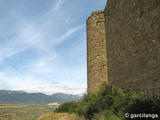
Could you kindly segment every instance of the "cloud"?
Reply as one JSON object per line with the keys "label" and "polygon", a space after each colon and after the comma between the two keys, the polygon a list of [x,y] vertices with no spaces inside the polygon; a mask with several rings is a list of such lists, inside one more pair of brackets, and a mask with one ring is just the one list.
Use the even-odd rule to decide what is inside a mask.
{"label": "cloud", "polygon": [[12,38],[11,40],[7,42],[2,46],[0,48],[0,61],[2,62],[4,59],[9,58],[13,56],[22,52],[28,48],[36,44],[39,45],[36,43],[41,41],[39,40],[43,38],[42,34],[39,34],[41,33],[37,31],[32,28],[28,28],[28,26],[25,26],[26,29],[20,30],[20,32],[17,32],[17,36]]}
{"label": "cloud", "polygon": [[69,15],[66,20],[65,19],[64,25],[66,25],[70,23],[71,23],[72,19],[71,20],[71,15]]}
{"label": "cloud", "polygon": [[75,83],[74,84],[66,81],[64,81],[63,84],[60,82],[55,83],[57,84],[52,83],[54,88],[58,90],[59,88],[59,91],[62,91],[62,93],[77,94],[82,94],[86,93],[86,87],[84,86],[82,87]]}
{"label": "cloud", "polygon": [[7,89],[7,85],[5,81],[0,79],[0,90],[2,90]]}
{"label": "cloud", "polygon": [[57,39],[55,40],[57,41],[53,41],[55,42],[51,44],[57,43],[61,43],[62,42],[73,34],[80,30],[81,29],[85,27],[85,25],[79,25],[81,26],[77,26],[69,29]]}
{"label": "cloud", "polygon": [[[41,92],[49,94],[56,92],[77,93],[82,93],[86,91],[86,71],[85,64],[75,61],[78,59],[82,60],[80,55],[85,54],[85,50],[83,51],[78,51],[80,47],[82,39],[81,33],[85,26],[85,22],[79,22],[77,15],[77,11],[72,11],[75,9],[74,5],[71,5],[63,0],[55,0],[52,5],[44,10],[43,14],[37,13],[34,17],[27,14],[16,7],[11,8],[7,9],[7,13],[10,11],[14,11],[10,14],[6,14],[8,20],[0,22],[0,26],[3,27],[3,32],[0,28],[0,44],[0,66],[4,66],[0,70],[0,74],[2,75],[0,81],[1,89],[9,88],[13,90],[24,90],[30,92]],[[57,85],[50,84],[55,81],[58,81]],[[27,62],[23,59],[31,59],[27,61]],[[65,56],[66,52],[68,54]],[[6,63],[3,65],[1,64]]]}
{"label": "cloud", "polygon": [[66,81],[60,82],[55,83],[57,84],[50,83],[46,81],[46,82],[42,80],[39,78],[35,78],[26,76],[16,77],[9,77],[4,74],[5,73],[0,73],[1,80],[0,85],[0,89],[3,89],[8,87],[9,86],[11,90],[21,90],[31,93],[37,92],[41,92],[49,95],[52,94],[59,92],[63,93],[76,94],[81,94],[85,93],[85,87],[81,87],[77,84],[72,84],[69,82],[64,82]]}
{"label": "cloud", "polygon": [[33,62],[28,66],[26,67],[30,70],[32,70],[30,72],[32,73],[45,74],[53,73],[53,64],[52,64],[56,58],[56,53],[54,53],[52,57],[50,54],[48,56],[40,58],[39,60]]}
{"label": "cloud", "polygon": [[84,27],[84,25],[80,25],[80,26],[75,27],[68,30],[61,38],[62,40],[68,37],[80,29]]}
{"label": "cloud", "polygon": [[[55,4],[51,7],[54,7],[45,12],[47,13],[41,16],[39,20],[30,20],[24,19],[26,16],[18,12],[17,14],[17,11],[15,16],[13,12],[12,18],[13,16],[16,21],[16,24],[12,27],[14,28],[14,32],[13,32],[12,28],[11,30],[6,29],[6,31],[1,32],[0,35],[3,35],[3,33],[9,33],[5,35],[8,36],[9,36],[14,33],[14,35],[11,39],[9,39],[7,43],[2,46],[0,46],[0,62],[1,62],[7,58],[9,58],[24,51],[25,50],[32,47],[33,48],[39,49],[43,50],[50,49],[49,47],[57,43],[61,43],[66,39],[76,32],[84,27],[84,25],[76,26],[72,26],[69,28],[64,28],[65,30],[63,35],[62,33],[64,32],[60,31],[55,31],[54,28],[51,28],[52,25],[56,25],[63,26],[55,20],[58,19],[56,20],[64,18],[63,19],[62,21],[65,21],[66,24],[71,18],[69,17],[67,22],[64,15],[64,17],[63,17],[60,15],[53,16],[50,14],[54,14],[58,13],[54,10],[56,9],[56,10],[60,9],[60,8],[64,2],[61,0],[57,0],[56,4]],[[58,12],[62,12],[65,10],[61,10]]]}
{"label": "cloud", "polygon": [[55,10],[59,9],[63,3],[63,0],[57,0],[57,2],[55,6]]}

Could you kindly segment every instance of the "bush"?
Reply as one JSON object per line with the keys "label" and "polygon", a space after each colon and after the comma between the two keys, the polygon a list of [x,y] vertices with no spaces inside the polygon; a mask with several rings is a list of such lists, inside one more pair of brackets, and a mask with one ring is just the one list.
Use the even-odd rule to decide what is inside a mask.
{"label": "bush", "polygon": [[88,94],[84,95],[83,99],[77,102],[65,103],[55,110],[55,112],[63,112],[76,113],[80,115],[80,116],[84,116],[87,120],[97,119],[98,120],[98,116],[97,118],[98,115],[100,120],[100,117],[102,120],[114,118],[116,120],[123,120],[125,119],[124,116],[125,113],[135,113],[135,111],[138,113],[151,112],[155,113],[158,111],[160,111],[160,106],[159,108],[160,102],[160,100],[154,100],[144,99],[143,95],[142,94],[138,94],[132,91],[125,92],[124,93],[122,89],[116,87],[111,84],[105,83],[107,84],[102,85],[101,89],[96,93],[92,94]]}
{"label": "bush", "polygon": [[56,108],[54,112],[59,113],[65,113],[66,112],[71,113],[75,113],[77,107],[78,107],[76,102],[67,102],[65,103],[64,103],[57,108]]}
{"label": "bush", "polygon": [[[145,113],[146,114],[156,114],[160,115],[160,100],[146,99],[139,99],[137,100],[130,106],[126,109],[126,113],[139,114]],[[136,120],[141,120],[141,118],[136,118]],[[125,120],[130,120],[129,118]]]}
{"label": "bush", "polygon": [[122,120],[119,118],[114,114],[112,113],[114,112],[108,111],[104,111],[106,112],[102,112],[95,114],[93,120]]}

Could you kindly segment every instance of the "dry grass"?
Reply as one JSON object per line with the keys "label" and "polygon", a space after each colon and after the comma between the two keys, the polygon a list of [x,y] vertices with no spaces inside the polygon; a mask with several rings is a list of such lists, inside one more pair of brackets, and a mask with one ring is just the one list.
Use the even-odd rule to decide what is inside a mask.
{"label": "dry grass", "polygon": [[38,120],[84,120],[84,118],[82,118],[75,114],[61,113],[55,113],[51,114],[53,113],[49,113],[41,116],[40,117]]}
{"label": "dry grass", "polygon": [[54,108],[51,108],[47,106],[35,105],[30,105],[14,104],[0,104],[0,120],[36,120],[40,116],[47,113],[53,113]]}

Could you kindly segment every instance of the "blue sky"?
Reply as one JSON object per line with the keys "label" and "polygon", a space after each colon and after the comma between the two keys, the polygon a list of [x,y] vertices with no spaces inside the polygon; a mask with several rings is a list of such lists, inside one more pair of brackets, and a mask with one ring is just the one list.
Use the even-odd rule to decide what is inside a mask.
{"label": "blue sky", "polygon": [[103,9],[106,4],[106,0],[0,0],[0,89],[13,90],[23,90],[27,92],[42,92],[47,94],[51,94],[59,92],[74,94],[78,94],[85,93],[87,88],[87,76],[86,53],[86,20],[88,16],[90,16],[91,12],[99,9]]}

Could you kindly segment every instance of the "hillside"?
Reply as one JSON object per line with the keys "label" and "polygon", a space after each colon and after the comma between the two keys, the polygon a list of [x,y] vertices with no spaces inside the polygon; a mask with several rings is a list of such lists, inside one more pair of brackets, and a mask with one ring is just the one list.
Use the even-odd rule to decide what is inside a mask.
{"label": "hillside", "polygon": [[81,98],[79,95],[74,95],[61,93],[57,93],[52,95],[48,95],[41,93],[27,93],[23,91],[18,91],[4,90],[0,90],[0,104],[7,104],[7,103],[11,104],[15,104],[19,103],[18,104],[22,103],[22,104],[26,103],[33,104],[44,104],[52,102],[56,102],[60,104],[64,102],[75,101]]}

